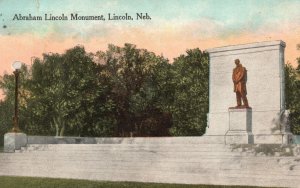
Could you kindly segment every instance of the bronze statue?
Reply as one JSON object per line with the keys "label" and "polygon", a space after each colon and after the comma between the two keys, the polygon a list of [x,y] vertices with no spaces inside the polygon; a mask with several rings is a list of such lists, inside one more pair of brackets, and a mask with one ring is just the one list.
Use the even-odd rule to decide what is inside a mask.
{"label": "bronze statue", "polygon": [[[236,94],[237,106],[233,108],[250,108],[248,102],[246,95],[247,95],[246,83],[247,81],[247,72],[246,68],[241,65],[243,64],[240,64],[240,60],[236,58],[235,62],[236,66],[233,70],[232,78],[234,85],[234,91]],[[242,104],[243,101],[243,106]]]}

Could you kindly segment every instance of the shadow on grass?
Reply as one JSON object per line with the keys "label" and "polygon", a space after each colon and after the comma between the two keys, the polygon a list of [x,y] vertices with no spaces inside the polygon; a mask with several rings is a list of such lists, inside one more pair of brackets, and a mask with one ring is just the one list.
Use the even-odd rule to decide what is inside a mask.
{"label": "shadow on grass", "polygon": [[0,176],[0,187],[3,188],[84,188],[140,188],[223,188],[227,188],[231,187],[236,188],[256,188],[252,186],[225,186],[203,185],[193,185],[171,184],[149,183],[125,182],[114,182],[96,181],[80,180],[62,179],[42,178],[24,177],[20,177]]}

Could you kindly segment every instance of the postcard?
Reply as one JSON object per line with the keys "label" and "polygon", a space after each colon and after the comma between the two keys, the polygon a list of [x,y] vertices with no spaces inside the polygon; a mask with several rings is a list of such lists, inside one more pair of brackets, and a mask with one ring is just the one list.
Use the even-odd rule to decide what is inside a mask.
{"label": "postcard", "polygon": [[[24,176],[111,181],[155,182],[160,183],[292,187],[299,185],[299,167],[300,119],[299,115],[300,77],[300,0],[98,0],[63,0],[59,1],[41,0],[0,0],[0,176]],[[22,157],[23,161],[17,162]]]}

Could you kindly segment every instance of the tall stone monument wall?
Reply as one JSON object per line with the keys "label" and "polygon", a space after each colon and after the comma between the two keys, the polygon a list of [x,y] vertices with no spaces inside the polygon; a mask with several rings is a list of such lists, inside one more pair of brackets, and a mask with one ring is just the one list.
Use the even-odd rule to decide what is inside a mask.
{"label": "tall stone monument wall", "polygon": [[252,112],[251,126],[255,143],[284,143],[286,138],[281,120],[285,110],[284,81],[284,55],[285,43],[282,41],[270,41],[263,42],[230,46],[215,48],[207,50],[210,55],[210,67],[209,90],[209,103],[208,126],[206,131],[206,135],[226,135],[229,129],[229,119],[228,108],[236,105],[236,97],[233,91],[232,72],[235,65],[233,60],[239,59],[241,63],[247,70],[247,96]]}

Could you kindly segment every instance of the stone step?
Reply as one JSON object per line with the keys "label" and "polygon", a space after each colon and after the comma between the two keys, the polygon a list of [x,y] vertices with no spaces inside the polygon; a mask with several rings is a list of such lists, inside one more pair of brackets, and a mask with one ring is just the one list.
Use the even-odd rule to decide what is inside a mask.
{"label": "stone step", "polygon": [[232,151],[232,149],[223,146],[221,147],[197,147],[199,148],[192,147],[188,148],[183,146],[178,147],[174,146],[166,146],[162,147],[158,146],[150,146],[152,147],[144,146],[134,146],[130,145],[122,146],[100,145],[87,145],[86,147],[83,145],[69,145],[71,146],[65,145],[64,146],[58,145],[31,145],[15,152],[24,152],[22,153],[31,152],[49,152],[72,153],[79,153],[77,152],[84,153],[125,153],[129,152],[134,153],[148,152],[153,153],[163,153],[161,154],[172,153],[176,154],[185,153],[207,153],[203,155],[210,155],[214,154],[221,155],[243,154],[244,155],[251,152],[244,152]]}
{"label": "stone step", "polygon": [[[243,157],[247,157],[248,156],[243,156],[239,153],[217,152],[212,153],[204,152],[165,152],[145,151],[141,152],[118,152],[120,151],[113,152],[107,151],[109,152],[64,152],[38,151],[40,152],[32,152],[18,153],[12,157],[19,158],[27,158],[25,157],[32,158],[38,157],[55,158],[65,158],[69,160],[73,159],[75,160],[79,158],[84,158],[87,160],[91,160],[96,158],[109,159],[120,159],[118,158],[135,160],[148,159],[153,159],[158,160],[156,159],[163,158],[169,160],[176,160],[176,159],[197,161],[206,158],[229,159],[233,158],[236,160]],[[7,155],[2,155],[4,156],[0,157],[4,159],[12,156]]]}
{"label": "stone step", "polygon": [[151,143],[149,144],[155,143],[164,144],[162,143],[174,144],[178,143],[183,144],[208,144],[213,143],[220,144],[224,144],[225,139],[224,135],[222,136],[206,136],[176,137],[131,137],[133,138],[127,137],[108,137],[104,138],[78,137],[64,137],[42,136],[28,136],[28,144],[46,144],[53,143],[51,144],[59,143],[74,144],[78,143],[91,144],[140,144]]}
{"label": "stone step", "polygon": [[52,147],[54,148],[44,148],[40,149],[32,148],[22,148],[21,150],[17,150],[16,153],[21,153],[30,152],[34,153],[35,152],[51,152],[72,153],[76,152],[89,153],[96,153],[113,152],[118,153],[130,152],[134,153],[141,152],[170,153],[204,153],[202,152],[211,153],[221,153],[219,154],[225,153],[246,154],[250,154],[250,152],[241,152],[233,151],[226,149],[214,150],[216,149],[208,149],[204,148],[200,149],[188,150],[184,148],[183,149],[179,148],[127,148],[100,148],[102,147],[96,148],[85,149],[83,148],[56,148]]}
{"label": "stone step", "polygon": [[152,147],[108,147],[78,148],[71,148],[41,147],[29,147],[27,148],[21,148],[21,150],[17,150],[16,152],[22,152],[43,151],[67,151],[65,152],[74,151],[78,151],[82,152],[89,151],[97,152],[112,151],[128,152],[129,151],[136,152],[143,151],[147,151],[168,152],[231,152],[231,150],[226,148],[190,148],[170,147],[156,147],[158,148]]}
{"label": "stone step", "polygon": [[124,146],[120,147],[100,146],[96,147],[94,146],[90,146],[86,148],[81,146],[82,147],[71,146],[73,147],[39,146],[30,146],[16,151],[17,153],[40,152],[47,152],[72,153],[97,153],[101,154],[108,153],[133,153],[133,154],[149,152],[150,153],[155,153],[164,155],[174,153],[174,155],[180,155],[188,153],[194,154],[198,153],[202,155],[225,155],[236,156],[243,155],[241,156],[254,155],[250,152],[243,152],[233,151],[229,148],[192,148],[183,147],[181,148],[172,146],[168,147],[136,147],[128,146],[124,147]]}
{"label": "stone step", "polygon": [[140,152],[87,152],[62,152],[42,151],[37,152],[33,152],[17,153],[12,154],[4,153],[0,155],[0,160],[14,159],[15,160],[28,158],[29,160],[33,158],[53,158],[58,159],[60,158],[68,160],[77,160],[83,158],[87,160],[93,160],[97,159],[108,160],[115,160],[119,159],[128,160],[134,160],[138,161],[142,160],[157,160],[161,159],[173,161],[185,161],[196,162],[206,160],[208,161],[213,160],[224,160],[229,159],[231,163],[235,163],[241,161],[258,161],[262,163],[266,163],[271,160],[274,160],[279,162],[284,163],[284,159],[288,159],[299,160],[299,157],[278,157],[256,156],[243,156],[239,154],[232,153],[228,153],[225,155],[221,155],[218,153],[214,155],[203,152],[195,152],[191,153],[187,152],[185,153],[163,152],[150,152],[146,151]]}
{"label": "stone step", "polygon": [[[197,144],[193,143],[185,144],[179,142],[171,143],[166,142],[162,143],[149,142],[145,143],[130,143],[120,144],[116,143],[102,144],[49,144],[45,145],[33,144],[29,145],[14,153],[0,153],[0,175],[27,176],[69,178],[111,181],[130,181],[153,182],[176,183],[201,184],[242,185],[270,186],[283,187],[297,187],[300,183],[300,156],[278,156],[290,154],[290,148],[285,148],[276,155],[273,151],[261,152],[252,146],[247,153],[248,146],[244,147],[239,147],[230,145],[216,144]],[[273,152],[270,157],[266,155]]]}
{"label": "stone step", "polygon": [[34,145],[32,144],[27,146],[30,147],[45,147],[52,148],[50,147],[67,148],[81,148],[79,147],[88,148],[107,147],[184,147],[205,148],[209,148],[213,147],[218,148],[231,148],[231,146],[230,145],[216,144],[212,145],[208,144],[209,145],[193,144],[158,144],[154,143],[156,144],[86,144],[86,147],[85,144],[52,144],[38,145]]}
{"label": "stone step", "polygon": [[14,166],[4,167],[0,172],[4,174],[9,171],[25,171],[33,175],[37,175],[40,173],[50,173],[48,172],[64,174],[73,173],[80,173],[84,174],[89,173],[96,173],[100,172],[110,174],[113,178],[115,172],[123,173],[138,174],[142,173],[147,174],[162,174],[171,172],[178,174],[189,174],[191,175],[196,174],[217,175],[227,177],[246,178],[246,177],[250,178],[265,179],[280,179],[291,180],[299,178],[299,173],[280,173],[280,171],[258,171],[252,172],[254,171],[236,170],[221,170],[217,172],[211,169],[192,169],[194,170],[186,169],[162,168],[155,169],[153,168],[120,168],[116,167],[106,168],[100,168],[102,167],[88,169],[84,168],[85,169],[73,168],[72,166],[68,167],[68,170],[60,168],[46,168],[42,165],[29,168],[26,166]]}
{"label": "stone step", "polygon": [[259,148],[252,146],[249,148],[242,146],[228,145],[218,144],[196,145],[187,144],[189,145],[181,144],[158,144],[160,145],[154,144],[95,144],[86,144],[88,145],[80,144],[50,144],[46,145],[29,145],[28,147],[20,149],[20,152],[31,151],[35,151],[35,150],[39,151],[43,150],[58,151],[65,150],[63,151],[75,150],[80,151],[87,150],[91,151],[92,150],[112,150],[110,151],[119,150],[129,150],[133,151],[144,150],[170,151],[180,151],[184,152],[203,151],[211,152],[214,151],[218,151],[239,152],[245,154],[245,153],[255,155],[268,155],[281,156],[281,155],[285,156],[298,155],[300,152],[300,148],[294,147],[289,147],[285,148],[279,145],[275,146]]}
{"label": "stone step", "polygon": [[[299,185],[300,181],[299,176],[283,175],[279,174],[277,175],[271,174],[269,175],[253,174],[249,171],[247,174],[241,173],[238,171],[220,171],[216,173],[215,171],[203,170],[200,172],[168,171],[145,169],[139,169],[141,170],[133,169],[97,169],[93,170],[83,169],[72,169],[68,170],[64,169],[46,168],[38,168],[34,167],[29,169],[15,168],[8,168],[4,171],[0,169],[0,175],[9,175],[42,176],[58,177],[63,178],[78,178],[102,180],[111,180],[113,176],[113,181],[132,181],[155,182],[183,183],[196,184],[202,184],[206,183],[211,184],[213,181],[216,185],[218,181],[223,181],[220,184],[226,185],[228,180],[236,179],[228,185],[247,185],[268,186]],[[193,181],[185,181],[188,179]],[[244,180],[242,181],[236,181],[238,180]],[[293,184],[296,182],[298,184]]]}
{"label": "stone step", "polygon": [[298,158],[290,157],[291,158],[269,157],[226,157],[228,158],[215,156],[214,159],[212,156],[208,156],[205,158],[201,157],[188,157],[187,161],[187,157],[169,156],[161,156],[161,157],[154,155],[143,155],[143,157],[138,157],[134,155],[116,155],[84,155],[80,154],[74,155],[60,155],[56,153],[47,153],[45,156],[42,151],[39,155],[30,153],[22,154],[23,153],[2,155],[0,157],[0,163],[3,164],[19,162],[20,163],[33,165],[39,163],[45,164],[48,163],[52,164],[54,163],[58,163],[62,165],[65,163],[70,163],[72,164],[77,162],[81,163],[102,164],[103,160],[107,164],[117,164],[122,163],[132,165],[137,164],[147,164],[151,165],[158,164],[170,164],[170,166],[183,165],[187,163],[195,165],[199,165],[201,167],[208,167],[206,166],[216,167],[220,169],[262,169],[266,170],[270,168],[274,169],[281,169],[284,167],[285,170],[294,169],[299,169],[299,162]]}
{"label": "stone step", "polygon": [[96,169],[101,168],[108,169],[112,168],[125,169],[151,169],[153,168],[161,170],[165,169],[174,171],[179,170],[196,171],[204,169],[209,170],[219,171],[238,170],[242,173],[244,172],[250,172],[254,174],[262,174],[271,170],[271,174],[295,174],[300,175],[300,164],[287,165],[283,166],[279,166],[274,163],[269,163],[265,165],[260,164],[256,166],[252,163],[232,164],[228,164],[224,161],[211,163],[197,162],[199,163],[193,162],[194,163],[186,162],[172,162],[160,161],[156,162],[150,161],[143,162],[131,161],[122,161],[124,160],[114,161],[101,160],[95,161],[80,161],[53,160],[54,161],[48,160],[34,159],[36,160],[26,160],[12,161],[8,161],[1,167],[10,167],[16,166],[20,167],[29,168],[40,166],[42,167],[46,165],[48,166],[55,167],[65,166],[69,168],[77,168]]}
{"label": "stone step", "polygon": [[46,151],[24,152],[20,152],[20,153],[31,155],[29,154],[36,155],[54,155],[69,156],[71,155],[75,157],[79,155],[80,156],[93,156],[95,155],[99,157],[114,156],[132,156],[141,157],[146,156],[167,157],[175,157],[180,158],[185,157],[189,157],[189,159],[193,159],[198,157],[205,158],[232,158],[236,160],[240,158],[263,157],[269,157],[268,159],[278,158],[282,157],[283,158],[296,157],[294,158],[299,159],[299,157],[297,156],[274,156],[256,155],[251,153],[217,152],[207,152],[203,151],[197,152],[183,152],[161,151],[150,151],[152,150],[146,151],[119,151],[115,150],[117,151],[100,151],[96,152],[90,151],[86,151],[82,152],[78,151],[77,152],[73,151]]}
{"label": "stone step", "polygon": [[30,148],[34,147],[37,148],[97,148],[101,147],[106,148],[111,148],[115,147],[119,148],[128,148],[126,147],[135,148],[154,147],[158,148],[163,147],[161,148],[167,147],[176,148],[180,147],[193,148],[195,149],[200,148],[224,148],[231,149],[232,147],[231,145],[217,144],[189,144],[179,143],[175,144],[163,143],[151,143],[137,144],[133,143],[135,144],[28,144],[27,147]]}
{"label": "stone step", "polygon": [[[208,172],[208,171],[215,172],[216,169],[219,169],[218,173],[226,172],[227,173],[232,173],[236,172],[242,174],[259,175],[263,175],[267,176],[272,175],[290,175],[294,174],[299,175],[299,170],[291,170],[287,171],[286,169],[282,168],[276,168],[267,170],[265,169],[256,169],[254,172],[252,169],[236,168],[225,167],[225,165],[220,164],[213,166],[200,166],[196,165],[193,167],[185,163],[175,164],[170,164],[158,165],[154,164],[146,166],[134,165],[136,166],[129,166],[128,164],[112,163],[110,165],[95,163],[93,166],[91,163],[87,163],[83,161],[80,163],[64,162],[66,163],[50,161],[46,162],[32,162],[30,163],[21,161],[18,163],[7,163],[1,167],[3,171],[8,168],[12,169],[13,168],[24,170],[27,168],[37,169],[44,168],[46,164],[48,169],[65,169],[65,168],[74,170],[78,169],[90,171],[95,171],[99,170],[103,171],[115,169],[113,170],[124,170],[133,171],[146,170],[153,171],[157,170],[161,172],[165,171],[167,172],[169,171],[197,173]],[[266,174],[264,173],[269,172]]]}
{"label": "stone step", "polygon": [[225,163],[226,165],[230,165],[237,168],[244,167],[248,165],[261,165],[259,166],[266,165],[275,164],[278,166],[295,165],[299,163],[292,159],[285,163],[279,163],[277,159],[267,159],[269,158],[263,159],[254,158],[243,159],[221,158],[199,158],[195,159],[177,158],[168,158],[164,157],[158,158],[145,157],[143,158],[129,157],[125,158],[115,157],[100,157],[96,156],[88,158],[78,157],[72,157],[66,156],[66,157],[54,155],[48,156],[50,155],[39,155],[41,156],[33,155],[28,156],[12,156],[0,157],[0,161],[3,162],[33,161],[33,163],[38,161],[42,161],[44,162],[56,160],[57,161],[87,161],[96,162],[100,161],[113,162],[123,161],[124,162],[139,162],[144,163],[148,162],[153,163],[157,162],[158,163],[162,162],[179,163],[199,163],[206,164]]}

